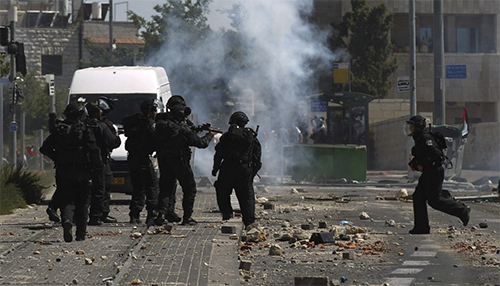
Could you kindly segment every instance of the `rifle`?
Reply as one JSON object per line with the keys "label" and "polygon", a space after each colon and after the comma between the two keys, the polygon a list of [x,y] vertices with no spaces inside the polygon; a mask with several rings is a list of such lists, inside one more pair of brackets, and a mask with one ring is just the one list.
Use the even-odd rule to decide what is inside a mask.
{"label": "rifle", "polygon": [[58,124],[64,121],[58,118],[57,117],[56,113],[51,113],[53,112],[49,113],[49,119],[48,123],[49,133],[51,134],[55,132],[56,130],[57,124]]}
{"label": "rifle", "polygon": [[211,123],[205,123],[197,126],[193,126],[191,127],[193,131],[198,132],[207,131],[217,133],[223,133],[223,131],[219,129],[215,128],[211,128]]}

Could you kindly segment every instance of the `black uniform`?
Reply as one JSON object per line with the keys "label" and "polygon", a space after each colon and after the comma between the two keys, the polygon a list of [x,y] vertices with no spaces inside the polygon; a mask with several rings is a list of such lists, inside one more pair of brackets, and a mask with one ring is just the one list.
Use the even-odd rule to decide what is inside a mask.
{"label": "black uniform", "polygon": [[191,153],[190,146],[201,148],[207,148],[214,135],[210,132],[200,138],[187,124],[184,120],[175,119],[169,112],[165,114],[159,114],[156,126],[156,134],[158,142],[157,156],[158,156],[160,172],[160,178],[159,182],[160,188],[158,203],[159,216],[165,216],[174,212],[173,203],[170,203],[174,198],[176,186],[176,180],[178,180],[183,192],[183,197],[182,206],[184,211],[183,220],[183,224],[191,224],[190,222],[196,223],[191,217],[193,212],[193,208],[196,194],[196,185],[192,169],[190,163]]}
{"label": "black uniform", "polygon": [[257,133],[250,128],[243,127],[246,123],[244,124],[232,124],[227,132],[222,135],[219,142],[215,148],[214,163],[212,173],[215,176],[220,169],[218,178],[215,184],[218,205],[224,221],[232,217],[233,211],[230,200],[230,196],[234,188],[239,203],[242,214],[243,223],[247,226],[251,224],[255,221],[255,198],[253,186],[253,179],[262,166],[261,161],[261,145],[257,138]]}
{"label": "black uniform", "polygon": [[110,173],[109,158],[110,152],[121,145],[121,141],[114,128],[112,125],[110,126],[101,120],[96,118],[89,117],[86,121],[88,127],[92,129],[96,139],[96,142],[101,151],[102,160],[105,165],[102,169],[96,169],[91,171],[92,185],[91,192],[90,215],[90,219],[89,224],[95,225],[104,222],[113,222],[108,220],[110,200],[110,196],[109,189],[106,188],[106,173]]}
{"label": "black uniform", "polygon": [[460,218],[465,226],[468,224],[470,209],[464,205],[455,201],[451,197],[442,197],[442,185],[444,177],[443,158],[444,160],[443,151],[439,148],[435,138],[431,132],[419,129],[412,133],[415,145],[412,149],[412,154],[414,157],[409,165],[414,169],[418,169],[421,165],[422,172],[413,196],[414,221],[415,225],[413,229],[409,233],[416,234],[422,234],[429,233],[430,229],[426,203],[427,202],[432,208]]}
{"label": "black uniform", "polygon": [[133,191],[129,209],[130,223],[140,223],[139,216],[144,207],[145,202],[148,214],[147,220],[148,224],[157,217],[158,190],[158,178],[152,163],[150,157],[156,149],[155,138],[155,123],[154,119],[140,113],[124,118],[123,121],[124,128],[127,139],[125,145],[128,155],[127,159],[133,187]]}
{"label": "black uniform", "polygon": [[64,231],[64,238],[67,243],[73,240],[72,227],[74,221],[76,224],[76,240],[84,240],[86,232],[90,189],[90,175],[89,170],[103,166],[99,149],[96,144],[95,139],[91,130],[87,128],[85,124],[81,122],[69,121],[68,119],[57,125],[55,131],[44,142],[40,150],[41,153],[49,157],[55,162],[56,170],[56,180],[58,195],[58,205],[61,209],[61,214]]}

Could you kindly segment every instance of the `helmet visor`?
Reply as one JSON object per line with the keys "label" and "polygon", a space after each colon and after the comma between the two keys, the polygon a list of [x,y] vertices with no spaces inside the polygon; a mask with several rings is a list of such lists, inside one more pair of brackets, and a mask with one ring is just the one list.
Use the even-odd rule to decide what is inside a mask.
{"label": "helmet visor", "polygon": [[403,133],[406,136],[411,136],[412,134],[411,127],[413,126],[414,128],[414,125],[410,123],[406,122],[405,122],[402,127]]}

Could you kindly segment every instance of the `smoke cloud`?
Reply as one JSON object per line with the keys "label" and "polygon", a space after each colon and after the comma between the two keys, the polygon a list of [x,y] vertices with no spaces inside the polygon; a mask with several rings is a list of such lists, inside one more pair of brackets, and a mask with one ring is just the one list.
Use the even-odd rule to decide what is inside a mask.
{"label": "smoke cloud", "polygon": [[[308,23],[307,19],[313,11],[313,0],[286,0],[278,1],[256,0],[241,1],[242,17],[237,19],[239,40],[247,47],[244,56],[245,67],[241,69],[230,68],[227,55],[234,46],[220,35],[223,31],[216,32],[205,39],[197,39],[199,44],[195,46],[185,46],[190,42],[192,35],[186,33],[182,22],[168,18],[168,40],[148,64],[164,66],[171,81],[172,94],[183,94],[192,110],[198,115],[199,122],[211,122],[226,130],[229,115],[234,111],[241,110],[246,112],[250,119],[248,126],[254,128],[260,124],[260,134],[270,134],[272,130],[276,130],[283,126],[289,126],[296,121],[299,115],[307,113],[307,96],[318,93],[316,75],[328,72],[335,57],[327,47],[328,31],[323,31]],[[208,150],[196,150],[195,168],[200,173],[209,174],[212,166],[213,150],[210,146]],[[267,146],[264,138],[259,135],[264,150]],[[230,7],[236,2],[222,1]]]}

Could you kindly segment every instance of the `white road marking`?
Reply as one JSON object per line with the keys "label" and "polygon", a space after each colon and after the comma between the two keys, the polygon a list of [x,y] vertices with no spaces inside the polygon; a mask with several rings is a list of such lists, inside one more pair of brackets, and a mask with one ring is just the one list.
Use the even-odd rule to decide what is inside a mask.
{"label": "white road marking", "polygon": [[425,266],[430,265],[430,261],[421,261],[407,260],[409,261],[404,261],[402,265],[409,266]]}
{"label": "white road marking", "polygon": [[391,277],[386,280],[386,281],[389,285],[394,286],[408,286],[412,284],[412,282],[416,279],[412,278],[401,278]]}
{"label": "white road marking", "polygon": [[433,244],[424,244],[420,246],[419,249],[440,249],[441,247],[439,245]]}
{"label": "white road marking", "polygon": [[417,251],[415,252],[410,256],[415,257],[432,257],[436,256],[437,252],[435,251]]}
{"label": "white road marking", "polygon": [[391,272],[391,274],[415,274],[420,272],[423,271],[423,268],[398,268]]}

